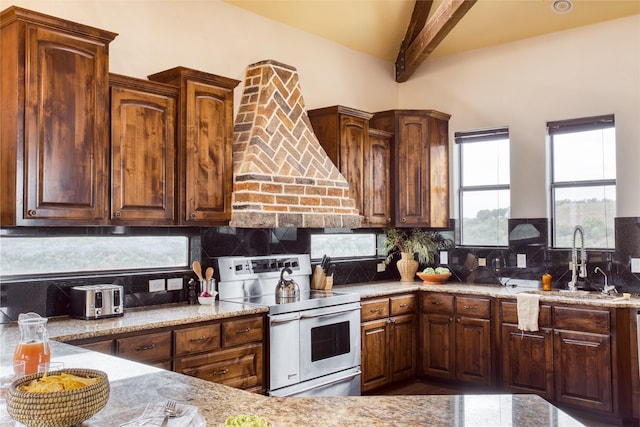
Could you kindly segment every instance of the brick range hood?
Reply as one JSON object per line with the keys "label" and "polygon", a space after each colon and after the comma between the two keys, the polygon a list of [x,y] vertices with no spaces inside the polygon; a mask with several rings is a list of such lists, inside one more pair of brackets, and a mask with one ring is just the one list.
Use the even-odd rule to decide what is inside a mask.
{"label": "brick range hood", "polygon": [[234,126],[233,161],[233,182],[231,226],[251,228],[264,227],[345,228],[356,228],[360,226],[360,217],[354,201],[349,195],[349,185],[323,149],[313,131],[306,111],[296,68],[271,60],[266,60],[251,65],[247,68],[244,88]]}

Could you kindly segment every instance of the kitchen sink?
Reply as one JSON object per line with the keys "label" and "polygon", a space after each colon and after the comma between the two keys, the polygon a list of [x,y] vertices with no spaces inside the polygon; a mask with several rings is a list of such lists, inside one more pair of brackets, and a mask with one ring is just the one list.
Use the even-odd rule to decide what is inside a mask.
{"label": "kitchen sink", "polygon": [[543,296],[557,297],[576,298],[584,299],[607,300],[622,299],[622,295],[605,295],[599,292],[595,291],[574,291],[564,290],[559,290],[545,291],[539,290],[535,290],[525,291],[522,293],[531,294],[535,294]]}

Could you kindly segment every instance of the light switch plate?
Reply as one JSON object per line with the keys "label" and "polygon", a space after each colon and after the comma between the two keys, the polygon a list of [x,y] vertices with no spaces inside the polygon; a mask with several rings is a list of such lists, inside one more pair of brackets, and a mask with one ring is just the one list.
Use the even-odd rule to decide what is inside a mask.
{"label": "light switch plate", "polygon": [[165,279],[151,279],[153,280],[149,280],[149,292],[153,292],[164,291],[165,289]]}
{"label": "light switch plate", "polygon": [[384,262],[381,262],[377,264],[377,272],[384,272],[386,270],[386,266],[385,266]]}
{"label": "light switch plate", "polygon": [[640,273],[640,258],[631,258],[631,273]]}
{"label": "light switch plate", "polygon": [[167,280],[167,289],[168,291],[175,290],[181,290],[183,287],[183,282],[182,278],[170,278],[168,279]]}
{"label": "light switch plate", "polygon": [[517,268],[526,268],[526,254],[517,254]]}
{"label": "light switch plate", "polygon": [[479,267],[483,267],[486,266],[486,258],[478,258],[478,265]]}
{"label": "light switch plate", "polygon": [[446,251],[440,251],[439,257],[440,259],[440,264],[443,265],[447,265],[448,263],[448,252]]}

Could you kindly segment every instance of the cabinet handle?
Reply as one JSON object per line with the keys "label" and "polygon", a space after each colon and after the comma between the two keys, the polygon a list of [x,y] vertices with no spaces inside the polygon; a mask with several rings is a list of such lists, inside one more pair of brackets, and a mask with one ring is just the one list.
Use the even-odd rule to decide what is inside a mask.
{"label": "cabinet handle", "polygon": [[154,344],[152,344],[150,345],[138,347],[137,346],[136,351],[145,351],[150,350],[155,348],[157,346]]}
{"label": "cabinet handle", "polygon": [[196,218],[196,214],[195,213],[191,213],[190,216],[191,219],[195,219]]}
{"label": "cabinet handle", "polygon": [[219,371],[214,371],[213,374],[215,376],[227,374],[230,371],[227,369],[223,369]]}
{"label": "cabinet handle", "polygon": [[115,217],[119,218],[120,216],[121,218],[121,213],[122,212],[119,211],[115,212]]}
{"label": "cabinet handle", "polygon": [[451,316],[449,319],[450,322],[454,321],[454,320]]}
{"label": "cabinet handle", "polygon": [[408,304],[407,303],[404,303],[400,304],[400,308],[401,306],[403,308],[408,306]]}
{"label": "cabinet handle", "polygon": [[250,328],[247,328],[243,329],[236,331],[236,334],[245,333],[249,332],[250,330]]}
{"label": "cabinet handle", "polygon": [[193,338],[188,341],[193,342],[197,342],[206,340],[208,338],[205,336],[200,336],[202,337],[194,338]]}
{"label": "cabinet handle", "polygon": [[31,209],[27,211],[28,216],[33,217],[37,216],[37,211],[32,209]]}
{"label": "cabinet handle", "polygon": [[475,304],[474,306],[464,305],[463,308],[469,310],[477,310],[478,307]]}
{"label": "cabinet handle", "polygon": [[370,309],[370,313],[377,313],[381,311],[381,309],[379,308],[375,308],[377,309]]}
{"label": "cabinet handle", "polygon": [[439,301],[432,301],[431,304],[434,305],[442,305],[443,303]]}
{"label": "cabinet handle", "polygon": [[388,217],[387,219],[387,223],[391,223],[391,217]]}
{"label": "cabinet handle", "polygon": [[402,223],[406,223],[406,218],[404,217],[402,217],[401,220]]}

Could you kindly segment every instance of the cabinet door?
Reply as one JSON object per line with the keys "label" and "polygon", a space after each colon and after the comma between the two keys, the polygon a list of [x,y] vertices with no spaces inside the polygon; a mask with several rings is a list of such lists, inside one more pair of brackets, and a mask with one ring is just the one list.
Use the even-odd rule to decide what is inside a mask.
{"label": "cabinet door", "polygon": [[561,330],[554,330],[554,362],[556,401],[585,408],[611,412],[613,408],[612,385],[612,379],[611,340],[609,335],[605,335]]}
{"label": "cabinet door", "polygon": [[458,317],[456,321],[456,346],[455,350],[456,358],[455,368],[456,374],[456,378],[461,381],[490,385],[491,383],[491,338],[490,319],[485,319],[462,317]]}
{"label": "cabinet door", "polygon": [[454,352],[454,322],[452,317],[448,315],[434,314],[422,314],[422,344],[423,342],[422,369],[423,373],[428,376],[449,379],[454,379],[455,375]]}
{"label": "cabinet door", "polygon": [[151,86],[160,84],[147,82],[139,84],[140,88],[135,88],[136,80],[113,76],[111,83],[111,120],[112,174],[111,223],[147,224],[152,225],[173,224],[175,220],[174,188],[175,142],[174,124],[175,120],[177,91],[166,93],[151,93]]}
{"label": "cabinet door", "polygon": [[366,392],[387,384],[390,380],[389,375],[389,336],[388,319],[381,319],[362,323],[361,330],[361,367],[362,371],[361,380],[361,391]]}
{"label": "cabinet door", "polygon": [[380,227],[389,226],[391,222],[391,177],[390,173],[391,169],[391,142],[392,134],[378,130],[370,129],[369,134],[367,154],[365,155],[364,178],[364,207],[365,223],[372,227]]}
{"label": "cabinet door", "polygon": [[349,196],[355,200],[355,204],[361,216],[364,216],[364,158],[366,142],[368,138],[368,123],[366,120],[340,115],[340,158],[338,167],[340,171],[349,184]]}
{"label": "cabinet door", "polygon": [[416,317],[414,314],[391,317],[391,332],[390,336],[391,344],[389,345],[391,370],[390,379],[394,382],[414,377],[416,373]]}
{"label": "cabinet door", "polygon": [[161,332],[148,334],[144,334],[128,337],[116,339],[117,349],[117,355],[123,358],[143,362],[170,360],[172,356],[172,334],[170,330],[166,332]]}
{"label": "cabinet door", "polygon": [[106,45],[76,37],[67,36],[45,28],[28,27],[26,36],[27,50],[25,81],[25,94],[26,100],[24,128],[24,220],[19,224],[46,225],[68,219],[66,223],[95,225],[106,221],[108,132],[107,117],[108,95],[108,65]]}
{"label": "cabinet door", "polygon": [[398,125],[396,141],[399,141],[396,150],[397,155],[395,167],[397,175],[396,196],[396,226],[413,226],[428,225],[429,211],[429,157],[430,153],[428,147],[428,118],[424,116],[400,115],[398,119]]}
{"label": "cabinet door", "polygon": [[525,332],[518,330],[516,325],[510,324],[502,324],[502,379],[504,388],[515,393],[535,393],[547,399],[553,399],[553,336],[550,328],[545,328],[538,332]]}
{"label": "cabinet door", "polygon": [[193,221],[221,223],[227,222],[230,218],[233,164],[231,151],[233,140],[233,91],[194,81],[188,81],[186,85],[186,139],[184,143],[186,147],[185,168],[186,221],[191,224]]}
{"label": "cabinet door", "polygon": [[428,130],[429,136],[429,185],[428,189],[429,193],[429,225],[432,227],[449,227],[449,161],[448,150],[449,146],[448,139],[448,121],[437,117],[429,117],[429,126]]}

